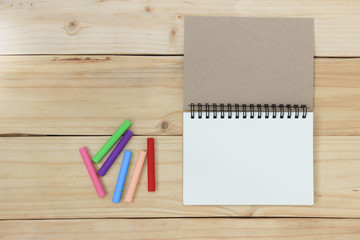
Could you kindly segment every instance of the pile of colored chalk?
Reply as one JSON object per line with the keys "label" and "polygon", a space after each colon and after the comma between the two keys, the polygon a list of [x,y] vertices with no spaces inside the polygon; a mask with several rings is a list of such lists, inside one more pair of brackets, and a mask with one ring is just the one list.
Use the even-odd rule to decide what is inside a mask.
{"label": "pile of colored chalk", "polygon": [[[104,177],[107,172],[113,164],[133,135],[133,133],[129,130],[128,130],[131,125],[130,121],[126,120],[124,122],[115,132],[94,156],[91,161],[89,154],[86,147],[79,148],[79,150],[89,174],[99,198],[105,196],[106,194],[98,176]],[[155,191],[155,166],[154,139],[149,137],[147,140],[147,152],[143,151],[140,151],[139,157],[136,163],[135,167],[125,198],[125,202],[131,203],[138,183],[138,181],[147,155],[148,179],[148,191],[151,192]],[[116,185],[113,196],[112,202],[119,204],[132,154],[132,151],[125,150]],[[116,142],[118,142],[114,149],[98,171],[96,171],[92,162],[98,163],[103,159],[110,149],[114,146]]]}

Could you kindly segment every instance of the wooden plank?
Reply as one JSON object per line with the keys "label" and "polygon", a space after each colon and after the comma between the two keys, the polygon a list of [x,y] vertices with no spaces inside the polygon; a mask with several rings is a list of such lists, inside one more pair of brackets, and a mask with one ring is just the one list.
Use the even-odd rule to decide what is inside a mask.
{"label": "wooden plank", "polygon": [[[102,180],[108,194],[105,198],[98,199],[78,151],[81,146],[88,146],[91,156],[95,153],[108,137],[0,137],[0,219],[33,219],[56,218],[97,218],[118,217],[122,218],[165,217],[220,217],[224,216],[267,217],[284,217],[288,216],[305,217],[360,217],[360,176],[358,172],[360,168],[360,137],[353,136],[343,137],[316,137],[314,143],[315,206],[182,206],[182,136],[162,136],[156,138],[156,165],[157,192],[147,192],[147,173],[143,170],[133,204],[127,204],[122,201],[118,204],[113,204],[111,200],[121,161],[119,159]],[[139,150],[146,149],[146,137],[139,136],[132,139],[127,148],[135,152],[129,170],[131,175]],[[125,186],[125,192],[128,185],[126,181]]]}
{"label": "wooden plank", "polygon": [[194,239],[259,239],[275,240],[282,239],[305,240],[321,240],[360,239],[360,219],[240,219],[209,219],[102,219],[90,220],[86,219],[76,220],[46,220],[36,221],[32,220],[0,221],[0,239],[6,240],[27,239],[86,239],[90,240],[107,239],[127,239],[131,240],[140,239]]}
{"label": "wooden plank", "polygon": [[[0,57],[0,134],[43,134],[66,135],[109,135],[127,118],[133,122],[132,130],[138,135],[182,135],[182,119],[181,115],[183,94],[183,57],[140,57],[98,56],[40,56],[10,57]],[[360,129],[360,59],[315,59],[315,108],[314,135],[359,135]]]}
{"label": "wooden plank", "polygon": [[360,129],[360,59],[316,59],[315,63],[314,100],[314,135],[360,135]]}
{"label": "wooden plank", "polygon": [[[183,68],[182,57],[154,57],[74,56],[37,56],[35,57],[0,57],[0,64],[1,68],[0,77],[0,133],[5,133],[85,135],[89,134],[96,135],[112,134],[125,119],[129,119],[133,124],[132,130],[137,134],[181,135],[182,131],[181,113],[182,107],[182,74]],[[163,122],[166,126],[162,127]]]}
{"label": "wooden plank", "polygon": [[0,54],[143,54],[183,54],[183,34],[184,16],[189,15],[256,17],[298,17],[315,18],[315,30],[316,56],[360,56],[360,14],[360,2],[356,0],[334,0],[330,2],[326,0],[312,1],[283,0],[269,1],[265,0],[253,1],[249,0],[241,1],[235,1],[217,0],[210,3],[206,0],[143,1],[136,0],[126,1],[90,1],[83,0],[75,2],[71,0],[55,1],[48,1],[6,0],[0,2]]}

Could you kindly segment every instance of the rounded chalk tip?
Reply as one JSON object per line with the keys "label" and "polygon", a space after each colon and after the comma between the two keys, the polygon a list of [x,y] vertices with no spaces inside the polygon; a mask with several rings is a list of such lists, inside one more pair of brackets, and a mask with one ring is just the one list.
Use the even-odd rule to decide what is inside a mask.
{"label": "rounded chalk tip", "polygon": [[122,125],[122,126],[126,126],[128,129],[131,125],[131,122],[128,120],[124,120],[124,121]]}
{"label": "rounded chalk tip", "polygon": [[127,131],[123,134],[125,135],[129,135],[132,136],[133,134],[133,132],[129,130],[125,130]]}
{"label": "rounded chalk tip", "polygon": [[87,150],[86,146],[84,146],[80,148],[79,149],[80,152],[87,151]]}
{"label": "rounded chalk tip", "polygon": [[98,193],[98,197],[101,198],[105,196],[107,194],[104,192],[100,192],[102,193]]}

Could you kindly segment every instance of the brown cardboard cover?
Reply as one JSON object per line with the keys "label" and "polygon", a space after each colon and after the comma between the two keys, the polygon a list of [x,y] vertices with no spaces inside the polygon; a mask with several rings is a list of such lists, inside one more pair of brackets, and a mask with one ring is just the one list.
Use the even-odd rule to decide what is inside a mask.
{"label": "brown cardboard cover", "polygon": [[314,45],[314,28],[313,19],[285,18],[251,18],[229,17],[201,17],[187,16],[185,20],[184,106],[185,111],[190,103],[258,104],[305,104],[312,109],[313,105],[313,67]]}

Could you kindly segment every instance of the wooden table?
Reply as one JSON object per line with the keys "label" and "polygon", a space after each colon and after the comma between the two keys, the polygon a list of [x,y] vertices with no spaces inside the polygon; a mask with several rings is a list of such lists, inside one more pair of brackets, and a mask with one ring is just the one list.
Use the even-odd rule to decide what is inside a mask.
{"label": "wooden table", "polygon": [[[197,239],[210,238],[239,239],[360,239],[360,57],[360,0],[307,1],[287,0],[230,1],[180,0],[165,1],[65,0],[60,1],[6,0],[0,2],[0,222],[0,239]],[[183,24],[185,15],[284,17],[315,17],[315,93],[314,152],[315,206],[182,206],[182,134]],[[119,161],[103,179],[108,195],[103,199],[97,198],[78,151],[81,146],[87,146],[93,155],[125,118],[133,122],[132,129],[135,135],[128,148],[136,152],[146,148],[146,136],[154,136],[156,140],[157,182],[158,190],[154,193],[147,192],[146,173],[142,174],[134,203],[112,204],[111,199],[119,167]]]}

